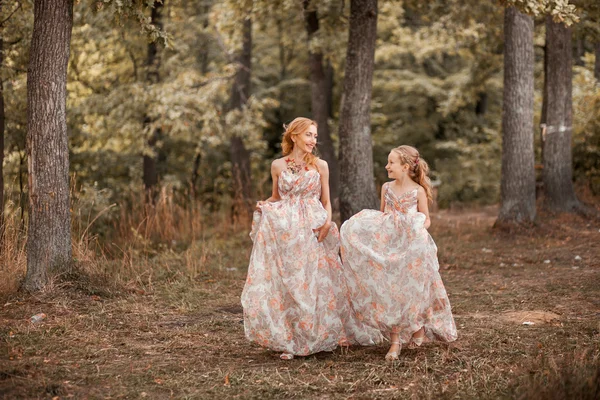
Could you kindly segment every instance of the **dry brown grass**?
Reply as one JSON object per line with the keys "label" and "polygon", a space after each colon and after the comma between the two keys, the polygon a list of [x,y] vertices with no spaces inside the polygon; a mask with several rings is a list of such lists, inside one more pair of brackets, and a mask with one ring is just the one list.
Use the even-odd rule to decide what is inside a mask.
{"label": "dry brown grass", "polygon": [[[598,398],[598,374],[600,351],[600,223],[562,215],[516,233],[492,230],[496,209],[490,208],[476,211],[438,212],[433,218],[432,234],[438,244],[442,275],[448,291],[459,330],[459,340],[451,345],[429,344],[417,349],[403,349],[399,362],[392,365],[383,362],[386,346],[340,350],[283,362],[276,355],[244,340],[240,299],[251,244],[246,229],[233,229],[225,219],[199,221],[194,240],[181,236],[182,246],[164,244],[158,252],[155,245],[176,232],[165,226],[134,235],[117,258],[113,248],[100,257],[88,242],[79,253],[85,270],[76,281],[57,279],[45,292],[34,295],[19,293],[5,294],[0,305],[0,396],[7,398],[235,398],[343,398],[368,399],[417,398],[546,398],[551,399]],[[29,317],[41,311],[49,316],[40,324],[29,323]],[[521,318],[536,317],[534,325],[523,325]],[[129,225],[135,226],[134,216],[123,215]],[[160,218],[145,225],[156,226]]]}

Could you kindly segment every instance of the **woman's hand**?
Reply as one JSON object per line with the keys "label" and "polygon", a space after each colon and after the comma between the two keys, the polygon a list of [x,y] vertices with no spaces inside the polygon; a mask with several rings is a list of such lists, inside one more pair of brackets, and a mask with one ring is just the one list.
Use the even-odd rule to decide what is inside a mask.
{"label": "woman's hand", "polygon": [[326,237],[328,234],[331,227],[331,221],[326,221],[324,225],[319,228],[313,231],[318,232],[318,242],[323,242],[323,241]]}
{"label": "woman's hand", "polygon": [[261,209],[263,205],[267,203],[267,201],[258,201],[256,204],[255,210],[259,212],[262,212],[262,209]]}

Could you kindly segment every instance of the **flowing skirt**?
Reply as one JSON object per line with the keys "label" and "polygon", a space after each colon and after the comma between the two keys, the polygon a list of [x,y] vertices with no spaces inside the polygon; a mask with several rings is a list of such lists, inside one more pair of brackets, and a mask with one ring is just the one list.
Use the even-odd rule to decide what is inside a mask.
{"label": "flowing skirt", "polygon": [[349,294],[338,253],[339,249],[339,232],[334,223],[325,240],[320,244],[313,230],[322,226],[326,221],[327,213],[318,199],[304,199],[289,199],[263,205],[262,212],[255,211],[251,235],[254,244],[250,259],[246,284],[241,298],[244,311],[244,328],[248,339],[270,349],[298,355],[307,355],[322,351],[332,351],[339,345],[357,344],[366,345],[376,344],[382,340],[380,333],[357,322],[349,300]]}
{"label": "flowing skirt", "polygon": [[426,337],[430,340],[449,342],[458,338],[447,294],[440,276],[436,245],[424,226],[425,215],[418,212],[406,213],[394,212],[384,213],[373,210],[364,210],[345,222],[341,228],[341,241],[344,269],[354,308],[360,321],[379,330],[387,339],[392,332],[398,333],[402,343],[408,343],[413,333],[424,327]]}

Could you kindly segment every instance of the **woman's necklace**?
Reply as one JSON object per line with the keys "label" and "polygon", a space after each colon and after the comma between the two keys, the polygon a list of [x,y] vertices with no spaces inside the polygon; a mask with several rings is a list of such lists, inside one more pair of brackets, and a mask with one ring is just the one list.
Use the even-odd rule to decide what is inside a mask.
{"label": "woman's necklace", "polygon": [[285,159],[285,160],[287,167],[288,170],[294,174],[298,173],[302,170],[308,170],[308,168],[305,162],[300,163],[300,164],[296,162],[293,158],[289,157]]}

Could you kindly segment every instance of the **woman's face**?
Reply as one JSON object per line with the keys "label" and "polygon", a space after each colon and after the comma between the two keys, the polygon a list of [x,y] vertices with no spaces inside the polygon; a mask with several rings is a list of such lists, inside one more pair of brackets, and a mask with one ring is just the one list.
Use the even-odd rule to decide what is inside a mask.
{"label": "woman's face", "polygon": [[317,127],[314,125],[310,125],[309,129],[306,132],[293,136],[292,139],[294,142],[294,147],[302,151],[307,153],[311,153],[316,146],[318,134],[317,133]]}
{"label": "woman's face", "polygon": [[408,164],[402,164],[399,156],[396,152],[392,151],[388,156],[388,162],[385,168],[388,173],[388,177],[392,179],[396,179],[400,178],[407,173],[409,167]]}

